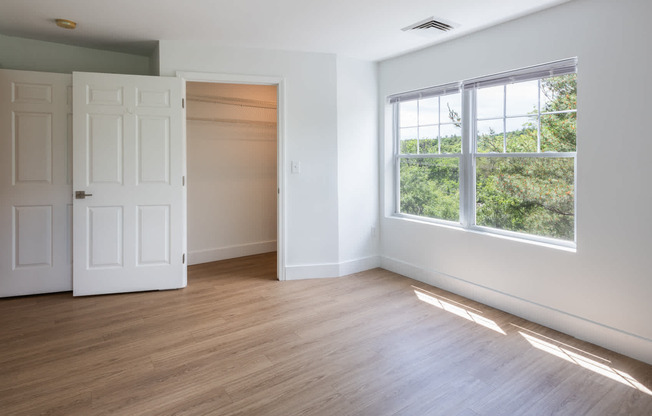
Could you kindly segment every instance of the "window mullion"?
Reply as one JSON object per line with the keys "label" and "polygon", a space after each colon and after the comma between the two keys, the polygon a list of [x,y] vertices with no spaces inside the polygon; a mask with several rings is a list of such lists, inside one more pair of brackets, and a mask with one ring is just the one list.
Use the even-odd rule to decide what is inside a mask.
{"label": "window mullion", "polygon": [[541,82],[540,78],[537,82],[538,89],[537,96],[537,152],[540,153],[541,151]]}
{"label": "window mullion", "polygon": [[394,157],[394,173],[393,178],[394,194],[395,198],[394,203],[394,213],[400,213],[400,158],[400,134],[399,101],[392,104],[393,131],[394,141],[394,147],[393,151]]}
{"label": "window mullion", "polygon": [[503,88],[503,141],[503,152],[507,153],[507,138],[506,133],[507,129],[506,122],[506,107],[507,103],[506,90],[506,85],[504,85]]}
{"label": "window mullion", "polygon": [[438,123],[437,128],[438,151],[439,154],[441,154],[441,96],[440,96],[438,97],[437,98],[437,119]]}
{"label": "window mullion", "polygon": [[475,115],[475,89],[464,90],[462,97],[462,115],[461,119],[462,151],[462,155],[460,161],[460,222],[465,227],[469,227],[475,223],[475,184],[474,161],[476,128]]}
{"label": "window mullion", "polygon": [[420,154],[420,100],[417,100],[416,105],[417,103],[417,122],[416,151],[417,154]]}

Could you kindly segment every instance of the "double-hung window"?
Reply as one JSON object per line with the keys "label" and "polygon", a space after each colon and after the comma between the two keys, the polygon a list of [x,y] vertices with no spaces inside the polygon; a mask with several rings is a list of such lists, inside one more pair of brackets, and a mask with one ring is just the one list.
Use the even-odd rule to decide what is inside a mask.
{"label": "double-hung window", "polygon": [[394,111],[396,190],[396,211],[399,215],[425,218],[436,222],[457,223],[467,228],[572,246],[575,238],[576,102],[576,58],[413,92],[390,96]]}
{"label": "double-hung window", "polygon": [[412,96],[405,95],[395,106],[395,113],[397,117],[397,160],[400,173],[399,201],[400,212],[411,215],[450,221],[460,221],[460,163],[462,155],[462,141],[460,120],[462,97],[460,84],[452,84],[418,92]]}

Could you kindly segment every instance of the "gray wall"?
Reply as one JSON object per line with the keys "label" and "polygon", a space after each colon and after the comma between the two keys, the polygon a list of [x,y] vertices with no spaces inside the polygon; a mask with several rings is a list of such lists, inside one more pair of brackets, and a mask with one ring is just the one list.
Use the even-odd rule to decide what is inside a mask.
{"label": "gray wall", "polygon": [[145,75],[150,74],[150,57],[127,54],[41,41],[0,35],[0,69],[9,69],[62,73],[70,73],[74,71]]}

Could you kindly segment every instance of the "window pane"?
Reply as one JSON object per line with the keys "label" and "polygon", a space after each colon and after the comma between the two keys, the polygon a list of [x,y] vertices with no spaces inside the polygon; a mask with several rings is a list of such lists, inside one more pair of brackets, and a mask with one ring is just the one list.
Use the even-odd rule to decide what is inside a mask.
{"label": "window pane", "polygon": [[435,124],[439,123],[439,111],[438,96],[430,98],[419,100],[419,125],[428,125]]}
{"label": "window pane", "polygon": [[477,118],[489,118],[502,117],[504,114],[504,85],[499,86],[479,89],[477,91]]}
{"label": "window pane", "polygon": [[461,123],[461,116],[462,112],[461,103],[461,96],[460,92],[455,94],[447,95],[440,97],[440,123],[454,123],[458,124]]}
{"label": "window pane", "polygon": [[403,154],[417,154],[417,128],[401,128],[399,141],[400,147],[399,151]]}
{"label": "window pane", "polygon": [[400,102],[399,105],[399,127],[410,127],[417,126],[418,122],[418,109],[417,102],[415,99],[414,101]]}
{"label": "window pane", "polygon": [[537,80],[506,85],[506,115],[509,116],[535,114],[538,112],[538,102],[539,84],[538,80]]}
{"label": "window pane", "polygon": [[461,127],[456,124],[443,124],[440,126],[441,148],[441,153],[461,153],[462,149],[461,144]]}
{"label": "window pane", "polygon": [[494,152],[498,152],[502,153],[504,150],[504,142],[503,129],[504,131],[503,119],[497,119],[495,120],[485,120],[477,122],[478,133],[477,136],[477,151],[481,153]]}
{"label": "window pane", "polygon": [[507,152],[519,152],[523,153],[528,152],[537,152],[537,121],[536,117],[517,117],[506,119],[506,128]]}
{"label": "window pane", "polygon": [[541,116],[541,151],[572,152],[576,152],[576,113],[563,113],[561,114],[550,114]]}
{"label": "window pane", "polygon": [[459,221],[459,158],[401,159],[400,164],[400,212],[402,213],[453,221]]}
{"label": "window pane", "polygon": [[576,74],[569,74],[569,75],[547,78],[541,80],[541,112],[546,112],[572,110],[577,109],[577,97]]}
{"label": "window pane", "polygon": [[476,165],[476,224],[501,229],[572,241],[574,237],[574,158],[554,158],[478,157]]}
{"label": "window pane", "polygon": [[437,126],[427,126],[425,127],[420,127],[419,130],[420,137],[419,144],[420,147],[419,152],[421,154],[435,154],[439,153],[438,134],[438,130]]}

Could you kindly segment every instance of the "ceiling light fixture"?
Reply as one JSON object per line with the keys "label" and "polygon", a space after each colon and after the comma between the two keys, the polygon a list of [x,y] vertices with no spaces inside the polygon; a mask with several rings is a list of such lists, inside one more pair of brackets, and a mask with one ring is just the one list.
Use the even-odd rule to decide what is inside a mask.
{"label": "ceiling light fixture", "polygon": [[56,19],[55,21],[57,26],[58,26],[65,29],[71,29],[71,30],[76,28],[77,23],[73,21],[65,19]]}

